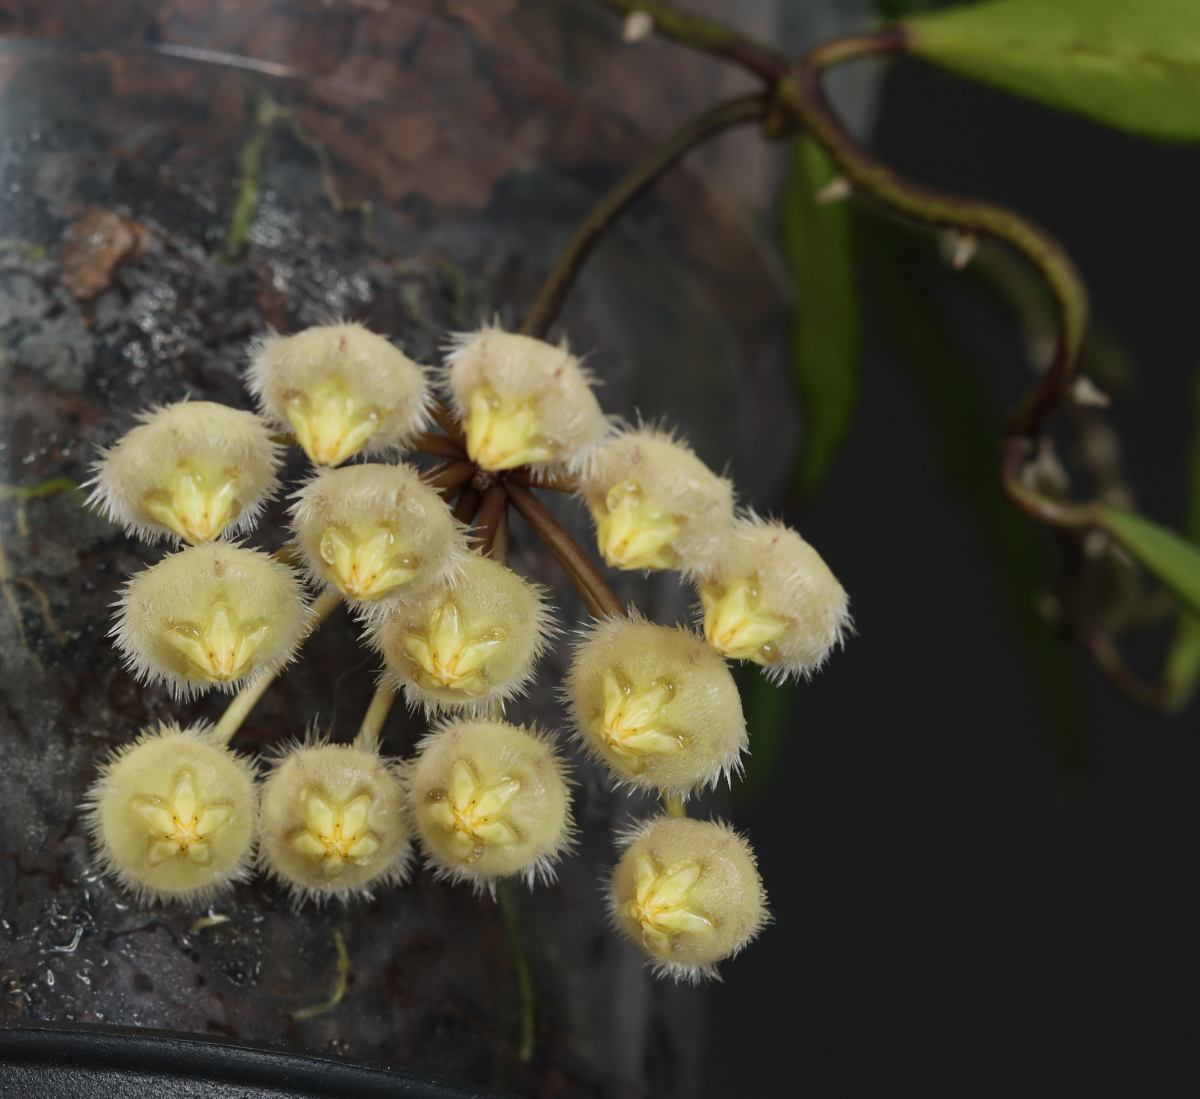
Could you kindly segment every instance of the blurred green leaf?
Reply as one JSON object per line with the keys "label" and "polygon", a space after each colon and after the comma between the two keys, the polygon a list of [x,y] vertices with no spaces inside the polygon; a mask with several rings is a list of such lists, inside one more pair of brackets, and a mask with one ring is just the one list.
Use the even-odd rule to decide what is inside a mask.
{"label": "blurred green leaf", "polygon": [[1049,586],[1047,556],[1041,531],[1009,504],[1000,487],[999,421],[989,410],[973,369],[951,336],[949,324],[932,292],[931,280],[938,272],[933,235],[905,226],[862,206],[855,233],[860,240],[886,332],[911,371],[927,409],[945,480],[972,512],[997,571],[1004,606],[1027,655],[1052,729],[1056,751],[1064,768],[1079,773],[1086,765],[1083,715],[1069,649],[1035,607],[1035,596]]}
{"label": "blurred green leaf", "polygon": [[836,178],[836,171],[819,145],[803,135],[793,141],[788,180],[783,194],[782,223],[785,252],[796,286],[797,312],[792,343],[793,372],[804,416],[804,437],[797,479],[797,496],[809,499],[823,482],[850,428],[858,397],[861,348],[861,322],[854,267],[849,210],[845,201],[819,202],[818,193]]}
{"label": "blurred green leaf", "polygon": [[1200,140],[1200,4],[1195,0],[989,0],[985,3],[913,16],[903,22],[909,33],[908,51],[959,74],[1131,132],[1167,140]]}
{"label": "blurred green leaf", "polygon": [[1170,589],[1194,612],[1200,613],[1200,549],[1172,531],[1134,512],[1103,504],[1094,507],[1097,524],[1149,572]]}
{"label": "blurred green leaf", "polygon": [[755,664],[743,664],[735,673],[742,699],[743,709],[749,732],[749,752],[744,758],[744,769],[740,781],[733,785],[732,800],[735,812],[744,808],[760,796],[778,770],[785,744],[788,721],[792,714],[797,693],[792,683],[772,684]]}

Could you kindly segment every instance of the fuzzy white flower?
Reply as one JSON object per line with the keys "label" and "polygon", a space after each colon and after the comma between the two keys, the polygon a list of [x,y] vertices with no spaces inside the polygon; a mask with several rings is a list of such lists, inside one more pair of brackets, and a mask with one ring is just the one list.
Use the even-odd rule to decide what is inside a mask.
{"label": "fuzzy white flower", "polygon": [[117,619],[111,632],[131,671],[143,682],[165,681],[176,695],[184,698],[215,686],[231,691],[235,682],[265,670],[275,670],[290,660],[307,631],[311,615],[303,599],[299,580],[291,569],[261,551],[217,541],[179,551],[131,577],[120,598]]}
{"label": "fuzzy white flower", "polygon": [[503,723],[469,721],[448,723],[422,740],[407,775],[410,811],[429,865],[439,876],[455,882],[471,882],[477,889],[492,888],[497,878],[518,874],[531,886],[536,879],[553,880],[554,865],[572,843],[568,783],[565,767],[552,742],[539,732]]}
{"label": "fuzzy white flower", "polygon": [[370,897],[374,889],[399,884],[405,877],[410,849],[403,791],[396,765],[382,758],[376,747],[311,741],[285,750],[262,783],[260,865],[291,890],[298,900],[348,899],[355,896]]}
{"label": "fuzzy white flower", "polygon": [[608,564],[624,570],[677,569],[688,574],[702,573],[711,567],[728,545],[733,519],[734,494],[731,482],[711,472],[682,442],[653,427],[626,431],[597,449],[581,477],[581,491],[596,523],[599,549]]}
{"label": "fuzzy white flower", "polygon": [[724,660],[690,629],[666,627],[642,620],[611,617],[594,624],[577,647],[563,690],[569,702],[578,738],[587,751],[605,763],[619,782],[680,797],[716,782],[739,767],[740,753],[747,749],[747,733],[738,690]]}
{"label": "fuzzy white flower", "polygon": [[735,523],[733,542],[707,575],[698,582],[706,638],[713,647],[729,658],[753,661],[763,666],[772,678],[808,676],[815,672],[852,629],[847,594],[816,550],[791,528],[753,516]]}
{"label": "fuzzy white flower", "polygon": [[185,401],[142,412],[139,424],[106,450],[94,466],[89,503],[98,507],[104,515],[141,538],[152,541],[165,536],[196,544],[252,528],[265,502],[276,490],[281,448],[272,442],[267,424],[255,414],[206,401]]}
{"label": "fuzzy white flower", "polygon": [[383,655],[389,673],[403,689],[409,705],[423,705],[427,712],[459,707],[479,714],[525,690],[552,630],[550,614],[541,590],[505,566],[477,553],[466,554],[453,581],[433,588],[420,597],[391,604],[369,622],[368,642]]}
{"label": "fuzzy white flower", "polygon": [[248,876],[252,860],[256,808],[254,764],[232,751],[203,724],[181,730],[178,725],[163,722],[158,729],[144,732],[136,741],[117,750],[102,767],[84,802],[87,824],[95,840],[100,867],[145,902],[175,899],[198,903]]}
{"label": "fuzzy white flower", "polygon": [[453,578],[466,551],[465,531],[453,518],[443,499],[409,465],[366,463],[330,470],[320,470],[294,495],[293,528],[311,580],[332,585],[351,601],[376,608],[383,601],[411,598]]}
{"label": "fuzzy white flower", "polygon": [[265,415],[281,427],[291,429],[311,460],[318,465],[338,466],[359,452],[370,454],[400,448],[427,424],[430,393],[424,370],[386,339],[354,322],[313,327],[291,336],[269,335],[256,346],[247,378],[248,389],[256,396]]}
{"label": "fuzzy white flower", "polygon": [[624,838],[628,845],[612,874],[609,893],[610,915],[616,929],[646,955],[656,974],[694,983],[717,975],[716,963],[736,955],[769,921],[765,891],[757,870],[755,856],[747,841],[723,823],[661,815],[638,826]]}
{"label": "fuzzy white flower", "polygon": [[484,470],[504,470],[527,464],[540,465],[563,463],[576,469],[586,462],[588,454],[609,433],[609,424],[592,391],[593,378],[567,348],[487,325],[479,331],[457,335],[452,342],[445,373],[446,388],[463,422],[469,456]]}

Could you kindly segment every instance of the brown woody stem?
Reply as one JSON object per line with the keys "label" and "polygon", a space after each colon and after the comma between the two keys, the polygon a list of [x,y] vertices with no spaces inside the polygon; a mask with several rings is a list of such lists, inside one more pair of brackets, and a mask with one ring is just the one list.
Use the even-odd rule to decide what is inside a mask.
{"label": "brown woody stem", "polygon": [[507,487],[507,493],[513,504],[557,560],[581,595],[593,617],[600,618],[626,615],[625,607],[609,586],[594,564],[548,509],[542,504],[530,490],[510,482]]}
{"label": "brown woody stem", "polygon": [[896,53],[907,45],[904,29],[895,27],[878,32],[838,39],[814,49],[793,68],[792,74],[778,85],[779,107],[793,114],[821,145],[851,185],[896,213],[916,221],[999,238],[1027,258],[1047,282],[1056,300],[1059,323],[1059,340],[1054,360],[1010,419],[1005,432],[1012,436],[1035,437],[1055,405],[1065,396],[1076,369],[1087,328],[1089,307],[1085,285],[1068,253],[1050,234],[1016,213],[994,204],[945,194],[905,179],[862,149],[844,129],[826,100],[821,82],[822,73],[835,63]]}
{"label": "brown woody stem", "polygon": [[543,338],[556,319],[566,297],[590,254],[616,219],[665,172],[698,144],[732,126],[764,117],[770,102],[762,93],[740,97],[719,105],[688,122],[657,147],[613,188],[592,211],[578,228],[543,285],[533,306],[519,329],[522,334]]}
{"label": "brown woody stem", "polygon": [[640,11],[650,17],[658,34],[732,61],[772,84],[787,74],[789,62],[786,56],[722,24],[653,0],[596,0],[603,6],[626,16]]}
{"label": "brown woody stem", "polygon": [[497,482],[490,486],[483,495],[481,505],[475,522],[474,545],[485,554],[489,552],[498,527],[508,506],[508,495],[502,482]]}
{"label": "brown woody stem", "polygon": [[449,500],[457,493],[460,487],[471,479],[475,472],[475,465],[465,458],[448,462],[431,476],[428,479],[427,483],[441,494],[445,500]]}
{"label": "brown woody stem", "polygon": [[472,486],[467,485],[462,492],[452,514],[455,519],[466,525],[472,524],[482,499],[482,494]]}
{"label": "brown woody stem", "polygon": [[447,435],[434,432],[426,432],[414,438],[408,445],[411,450],[433,456],[451,459],[466,459],[466,454],[463,448]]}
{"label": "brown woody stem", "polygon": [[535,474],[529,471],[528,466],[512,471],[508,477],[509,482],[525,487],[534,487],[573,494],[579,490],[579,481],[576,475],[560,470],[545,471]]}

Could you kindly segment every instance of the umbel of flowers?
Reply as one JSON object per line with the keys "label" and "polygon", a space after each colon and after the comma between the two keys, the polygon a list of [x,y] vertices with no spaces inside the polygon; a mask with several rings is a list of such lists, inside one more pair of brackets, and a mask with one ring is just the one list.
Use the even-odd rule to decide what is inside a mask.
{"label": "umbel of flowers", "polygon": [[[279,882],[301,902],[348,901],[405,883],[417,850],[432,873],[488,893],[502,877],[547,881],[572,845],[571,781],[556,734],[501,721],[504,703],[525,691],[556,631],[546,592],[506,567],[506,505],[517,503],[600,614],[579,636],[564,687],[575,739],[621,785],[661,793],[666,811],[630,828],[608,886],[611,923],[663,974],[694,981],[749,942],[767,921],[766,897],[749,844],[725,824],[686,817],[685,801],[738,771],[750,739],[728,660],[755,661],[773,678],[811,675],[842,640],[849,624],[847,596],[819,556],[795,531],[736,510],[733,485],[710,471],[681,441],[658,429],[623,427],[603,415],[585,370],[567,348],[490,328],[452,338],[436,398],[428,372],[379,335],[345,322],[259,343],[246,379],[259,414],[194,400],[152,409],[96,462],[91,500],[134,537],[171,540],[173,551],[128,580],[111,633],[131,672],[142,682],[164,682],[180,700],[214,688],[239,691],[216,726],[163,724],[143,731],[102,765],[85,803],[100,866],[144,903],[204,900],[259,871]],[[379,687],[353,744],[299,735],[262,764],[228,747],[243,718],[330,608],[343,599],[358,615],[365,643],[383,659]],[[681,571],[696,587],[703,631],[656,624],[621,606],[582,552],[541,520],[529,487],[574,490],[594,516],[599,556],[616,569]],[[303,448],[315,469],[292,493],[293,561],[237,543],[280,487],[281,437]],[[437,720],[411,760],[389,759],[378,736],[396,693]],[[453,456],[424,474],[399,459],[406,450]]]}

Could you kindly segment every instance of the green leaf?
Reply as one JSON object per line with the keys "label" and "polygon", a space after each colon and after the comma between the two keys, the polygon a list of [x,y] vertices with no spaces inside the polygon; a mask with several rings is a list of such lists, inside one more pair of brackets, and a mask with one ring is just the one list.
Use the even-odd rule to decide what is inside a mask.
{"label": "green leaf", "polygon": [[793,372],[804,416],[804,437],[797,479],[797,496],[809,499],[823,482],[850,429],[858,398],[861,345],[860,311],[855,279],[849,210],[845,201],[818,202],[817,194],[836,177],[836,170],[818,145],[808,137],[799,137],[793,142],[788,182],[783,197],[782,223],[785,251],[797,290],[797,312],[792,343]]}
{"label": "green leaf", "polygon": [[1169,140],[1200,140],[1200,4],[1193,0],[989,0],[984,3],[914,16],[903,22],[909,36],[906,46],[909,52],[959,74],[1134,133]]}
{"label": "green leaf", "polygon": [[1176,713],[1182,711],[1192,698],[1200,673],[1200,618],[1184,610],[1180,615],[1175,634],[1168,650],[1163,677],[1166,709]]}
{"label": "green leaf", "polygon": [[738,812],[753,803],[765,790],[778,772],[784,750],[788,720],[792,715],[797,693],[794,683],[773,684],[756,666],[747,664],[738,669],[736,673],[750,740],[740,781],[733,788],[733,808]]}
{"label": "green leaf", "polygon": [[1136,513],[1100,503],[1093,508],[1097,524],[1149,572],[1170,589],[1195,613],[1200,613],[1200,550],[1181,536]]}
{"label": "green leaf", "polygon": [[1035,607],[1035,598],[1051,586],[1044,535],[1005,499],[1000,484],[1000,417],[989,409],[972,365],[950,334],[950,326],[933,291],[932,279],[939,273],[935,235],[911,228],[862,206],[857,229],[886,334],[909,369],[925,406],[946,483],[968,508],[995,567],[1001,599],[1010,622],[1025,651],[1046,712],[1060,762],[1068,772],[1080,773],[1086,766],[1084,718],[1070,650]]}

